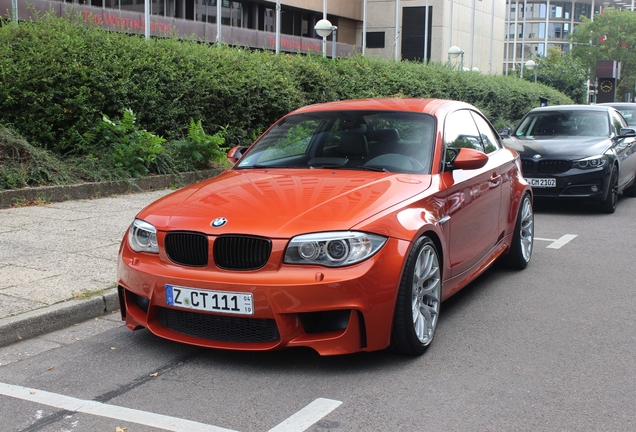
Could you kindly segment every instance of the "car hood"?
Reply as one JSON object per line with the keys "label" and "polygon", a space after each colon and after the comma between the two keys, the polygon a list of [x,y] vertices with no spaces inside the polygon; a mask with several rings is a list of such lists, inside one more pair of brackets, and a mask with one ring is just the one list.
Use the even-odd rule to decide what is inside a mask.
{"label": "car hood", "polygon": [[504,140],[506,146],[515,150],[520,154],[521,158],[529,158],[538,154],[544,157],[549,157],[555,159],[574,159],[602,154],[610,147],[610,139],[606,137],[562,136],[551,136],[549,137],[535,137],[531,138],[521,137],[511,137]]}
{"label": "car hood", "polygon": [[[288,238],[302,233],[348,229],[383,210],[395,205],[426,190],[431,185],[431,176],[424,175],[395,174],[361,171],[323,169],[318,170],[229,170],[214,178],[204,181],[171,194],[153,203],[140,212],[137,217],[151,223],[159,230],[182,230],[202,232],[213,235],[228,234],[246,234],[277,238]],[[227,218],[227,223],[219,228],[211,228],[211,222],[218,218]]]}

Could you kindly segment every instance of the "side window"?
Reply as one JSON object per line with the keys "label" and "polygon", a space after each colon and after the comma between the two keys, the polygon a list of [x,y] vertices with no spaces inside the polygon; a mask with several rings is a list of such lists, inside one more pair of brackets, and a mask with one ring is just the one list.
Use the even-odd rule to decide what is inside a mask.
{"label": "side window", "polygon": [[615,113],[612,113],[612,123],[615,129],[617,134],[619,134],[621,129],[624,127],[627,127],[626,123],[623,118]]}
{"label": "side window", "polygon": [[484,148],[482,142],[479,131],[473,119],[469,110],[460,110],[450,114],[445,120],[444,131],[444,143],[447,148],[472,148],[484,152]]}
{"label": "side window", "polygon": [[501,148],[501,142],[497,134],[493,130],[491,126],[482,116],[475,112],[471,113],[478,128],[483,145],[486,153],[490,153],[495,151]]}

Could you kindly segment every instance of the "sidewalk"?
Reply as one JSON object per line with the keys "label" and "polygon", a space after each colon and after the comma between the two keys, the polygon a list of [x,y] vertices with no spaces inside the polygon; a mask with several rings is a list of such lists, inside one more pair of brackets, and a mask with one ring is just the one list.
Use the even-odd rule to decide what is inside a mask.
{"label": "sidewalk", "polygon": [[170,188],[98,199],[57,202],[44,205],[5,209],[0,209],[0,346],[4,346],[115,311],[119,308],[116,291],[116,267],[119,245],[127,228],[141,209],[155,200],[171,192]]}

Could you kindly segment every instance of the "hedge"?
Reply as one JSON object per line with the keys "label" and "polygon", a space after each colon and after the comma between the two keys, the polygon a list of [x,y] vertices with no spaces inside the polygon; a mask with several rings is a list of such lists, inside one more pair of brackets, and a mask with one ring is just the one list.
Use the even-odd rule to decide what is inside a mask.
{"label": "hedge", "polygon": [[333,60],[317,55],[292,55],[196,42],[187,38],[155,38],[147,40],[140,36],[107,31],[76,18],[60,18],[44,15],[35,22],[24,22],[16,26],[3,22],[0,28],[0,123],[11,127],[31,144],[61,155],[78,155],[77,137],[87,132],[105,115],[118,119],[126,108],[133,111],[140,126],[171,141],[183,137],[191,120],[199,121],[212,133],[227,125],[226,146],[248,144],[280,116],[303,105],[334,100],[374,97],[429,97],[462,100],[476,105],[497,125],[511,125],[530,109],[538,105],[540,96],[549,98],[552,104],[573,103],[568,97],[549,87],[506,76],[458,71],[441,64],[385,61],[376,58],[357,56]]}

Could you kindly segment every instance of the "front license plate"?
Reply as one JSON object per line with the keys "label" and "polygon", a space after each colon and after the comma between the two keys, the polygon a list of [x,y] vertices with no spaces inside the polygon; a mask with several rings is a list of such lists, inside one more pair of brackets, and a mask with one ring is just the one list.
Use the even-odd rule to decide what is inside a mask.
{"label": "front license plate", "polygon": [[179,286],[165,284],[166,305],[187,309],[191,309],[231,314],[253,315],[253,296],[249,293],[241,293],[195,289]]}
{"label": "front license plate", "polygon": [[552,178],[527,178],[526,180],[529,182],[532,187],[539,188],[552,188],[556,187],[556,179]]}

